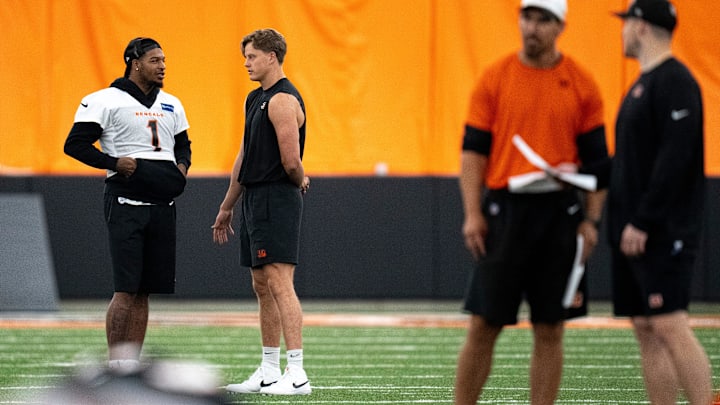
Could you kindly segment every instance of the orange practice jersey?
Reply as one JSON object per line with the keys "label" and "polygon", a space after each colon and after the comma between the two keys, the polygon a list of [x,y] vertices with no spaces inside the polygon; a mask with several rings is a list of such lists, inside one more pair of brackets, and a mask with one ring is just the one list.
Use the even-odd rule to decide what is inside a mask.
{"label": "orange practice jersey", "polygon": [[553,167],[566,161],[580,165],[575,137],[603,125],[602,99],[597,85],[589,73],[567,56],[563,56],[559,64],[550,69],[538,69],[525,66],[521,63],[516,53],[500,60],[489,67],[477,84],[472,94],[467,125],[493,134],[485,182],[489,189],[507,188],[509,177],[539,170],[530,164],[511,142],[513,135],[518,134]]}

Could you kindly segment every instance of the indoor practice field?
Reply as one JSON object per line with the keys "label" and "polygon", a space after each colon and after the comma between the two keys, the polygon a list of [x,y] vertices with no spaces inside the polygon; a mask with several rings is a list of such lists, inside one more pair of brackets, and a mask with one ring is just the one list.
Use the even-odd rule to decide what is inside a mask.
{"label": "indoor practice field", "polygon": [[[452,388],[458,351],[464,339],[466,316],[460,313],[458,302],[304,302],[306,315],[304,335],[305,363],[313,388],[311,396],[293,397],[254,396],[229,398],[229,403],[309,404],[452,404]],[[47,313],[0,313],[0,404],[29,404],[42,393],[54,388],[92,362],[99,364],[105,355],[104,316],[105,302],[63,302],[60,311]],[[241,381],[254,371],[259,361],[260,346],[257,319],[252,302],[155,302],[151,304],[150,325],[144,351],[144,361],[149,362],[163,358],[203,362],[217,371],[224,383]],[[607,303],[591,304],[591,316],[569,323],[566,332],[565,367],[558,404],[647,404],[641,376],[637,346],[627,321],[610,318]],[[522,321],[518,326],[505,330],[497,346],[493,372],[480,404],[528,404],[527,376],[531,336],[526,323]],[[720,304],[694,304],[691,310],[692,323],[710,358],[715,392],[720,390]]]}

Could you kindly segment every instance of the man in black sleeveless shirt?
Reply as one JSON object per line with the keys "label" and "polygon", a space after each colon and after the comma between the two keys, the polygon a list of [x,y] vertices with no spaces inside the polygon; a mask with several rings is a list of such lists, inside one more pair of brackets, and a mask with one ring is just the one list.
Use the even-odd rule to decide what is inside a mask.
{"label": "man in black sleeveless shirt", "polygon": [[608,220],[613,266],[613,297],[615,315],[631,317],[640,350],[646,388],[651,404],[675,404],[681,387],[690,404],[705,405],[711,403],[712,387],[708,357],[689,326],[687,311],[690,297],[691,275],[699,247],[705,184],[703,132],[703,106],[699,86],[686,66],[672,56],[670,44],[676,23],[675,7],[666,0],[637,0],[626,12],[617,14],[624,22],[622,34],[625,56],[638,59],[642,72],[625,97],[617,117],[616,132],[616,151],[613,162],[608,203]]}
{"label": "man in black sleeveless shirt", "polygon": [[[242,50],[250,79],[262,85],[248,94],[245,105],[246,122],[243,141],[232,171],[230,184],[213,226],[213,238],[216,243],[222,244],[228,241],[228,233],[235,234],[231,225],[234,205],[241,199],[240,226],[239,232],[241,265],[251,268],[253,287],[259,303],[259,315],[263,349],[261,365],[245,382],[226,386],[229,392],[287,395],[310,394],[311,389],[303,364],[302,333],[302,309],[294,288],[294,271],[298,262],[300,226],[303,206],[303,196],[309,186],[309,179],[305,174],[301,159],[304,151],[306,120],[304,103],[298,91],[285,76],[282,66],[287,49],[284,37],[274,29],[262,29],[247,35],[242,41]],[[280,348],[281,336],[285,339],[287,363],[284,374],[280,370]]]}

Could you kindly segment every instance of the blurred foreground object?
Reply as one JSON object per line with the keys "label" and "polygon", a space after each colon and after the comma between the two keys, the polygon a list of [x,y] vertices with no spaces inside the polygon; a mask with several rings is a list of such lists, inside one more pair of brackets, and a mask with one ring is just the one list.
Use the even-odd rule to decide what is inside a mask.
{"label": "blurred foreground object", "polygon": [[63,405],[87,405],[136,404],[159,405],[214,405],[227,403],[224,396],[219,392],[220,377],[214,369],[203,363],[171,360],[160,360],[131,373],[116,373],[107,369],[97,370],[83,369],[64,383],[42,394],[38,401],[42,404]]}

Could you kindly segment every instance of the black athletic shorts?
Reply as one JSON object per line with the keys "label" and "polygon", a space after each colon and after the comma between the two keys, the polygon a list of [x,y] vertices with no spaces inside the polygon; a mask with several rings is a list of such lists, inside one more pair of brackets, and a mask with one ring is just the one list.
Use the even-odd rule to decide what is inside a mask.
{"label": "black athletic shorts", "polygon": [[295,185],[288,183],[269,183],[245,188],[241,201],[241,209],[239,233],[240,243],[240,266],[256,268],[271,263],[281,263],[298,264],[301,219],[303,208],[303,199],[300,189]]}
{"label": "black athletic shorts", "polygon": [[120,203],[117,196],[105,194],[105,218],[109,234],[109,243],[113,269],[114,288],[115,292],[142,293],[174,293],[175,287],[176,239],[176,212],[175,205],[134,205],[126,203]]}
{"label": "black athletic shorts", "polygon": [[618,316],[648,316],[673,312],[679,310],[687,310],[689,306],[692,276],[697,254],[697,248],[678,240],[658,243],[648,240],[645,254],[636,258],[628,258],[616,249],[612,249],[612,276],[614,313]]}
{"label": "black athletic shorts", "polygon": [[[470,278],[465,300],[465,310],[485,318],[488,323],[503,326],[517,323],[517,314],[522,300],[526,299],[531,309],[530,318],[533,323],[555,323],[573,316],[586,315],[585,291],[579,289],[572,310],[565,309],[562,303],[575,255],[577,244],[577,228],[583,217],[582,208],[576,192],[570,190],[550,193],[532,194],[512,194],[502,190],[490,190],[484,198],[483,213],[488,223],[489,232],[485,240],[487,255],[479,260]],[[583,281],[580,288],[586,287]]]}

